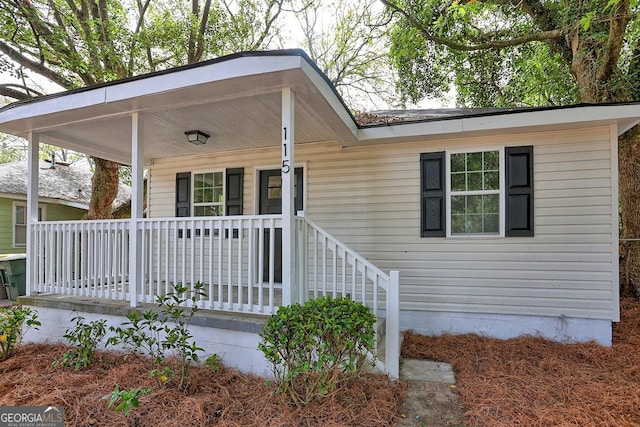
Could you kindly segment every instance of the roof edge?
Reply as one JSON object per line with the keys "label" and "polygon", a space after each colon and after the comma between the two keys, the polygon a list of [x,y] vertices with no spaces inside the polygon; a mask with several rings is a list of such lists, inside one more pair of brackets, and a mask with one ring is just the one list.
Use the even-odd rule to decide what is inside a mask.
{"label": "roof edge", "polygon": [[[623,102],[591,103],[583,103],[563,105],[531,107],[495,108],[489,109],[483,108],[479,108],[477,112],[470,112],[448,116],[441,116],[430,118],[426,118],[410,120],[383,121],[374,123],[359,125],[360,129],[380,128],[397,126],[409,124],[415,124],[458,120],[468,118],[478,118],[525,113],[572,109],[576,108],[593,107],[632,106],[636,106],[640,108],[640,101],[625,101]],[[395,111],[430,111],[427,109],[422,109],[418,110],[388,110],[390,114]],[[393,118],[392,114],[388,116],[380,116],[383,117]],[[640,110],[638,116],[640,121]],[[437,109],[441,111],[447,109]],[[371,114],[377,115],[373,111]]]}
{"label": "roof edge", "polygon": [[[84,203],[75,201],[68,200],[60,198],[53,198],[49,197],[39,196],[37,201],[40,203],[55,204],[72,207],[84,210],[89,210],[89,204]],[[20,193],[14,193],[0,192],[0,198],[9,199],[15,201],[23,201],[26,203],[27,198],[26,194]]]}
{"label": "roof edge", "polygon": [[296,56],[302,58],[323,80],[331,90],[350,117],[353,123],[358,126],[356,119],[342,97],[338,92],[335,86],[328,77],[310,57],[303,49],[287,49],[256,51],[245,51],[227,55],[195,63],[153,72],[138,75],[130,77],[78,88],[18,101],[13,102],[5,106],[0,108],[0,113],[21,106],[94,90],[104,88],[115,86],[120,84],[138,81],[153,77],[176,73],[183,71],[230,61],[242,58],[285,56]]}

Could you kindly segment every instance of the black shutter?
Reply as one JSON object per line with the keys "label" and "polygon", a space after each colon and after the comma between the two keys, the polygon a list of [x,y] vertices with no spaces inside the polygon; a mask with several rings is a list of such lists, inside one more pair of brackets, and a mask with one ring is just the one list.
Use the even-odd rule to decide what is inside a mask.
{"label": "black shutter", "polygon": [[505,147],[506,167],[506,236],[511,237],[529,237],[534,235],[534,222],[533,211],[534,207],[533,168],[533,146],[523,146],[519,147]]}
{"label": "black shutter", "polygon": [[421,237],[444,237],[446,233],[445,200],[445,152],[421,153],[420,160],[421,198]]}
{"label": "black shutter", "polygon": [[226,169],[226,200],[225,215],[243,215],[243,180],[244,168]]}
{"label": "black shutter", "polygon": [[191,172],[185,172],[181,173],[176,173],[176,186],[175,190],[176,196],[176,210],[175,217],[190,217],[190,196],[191,176]]}

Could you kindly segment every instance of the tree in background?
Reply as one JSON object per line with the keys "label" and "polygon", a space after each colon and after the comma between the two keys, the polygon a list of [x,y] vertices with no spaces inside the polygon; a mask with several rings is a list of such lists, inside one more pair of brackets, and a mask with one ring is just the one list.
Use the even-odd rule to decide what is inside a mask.
{"label": "tree in background", "polygon": [[[269,39],[277,34],[276,19],[281,12],[284,0],[223,0],[219,2],[193,0],[189,2],[174,0],[0,0],[0,69],[15,73],[22,84],[0,84],[0,94],[17,99],[27,99],[41,94],[25,76],[32,72],[66,90],[101,83],[194,62],[240,50],[256,50],[264,47]],[[88,215],[90,219],[107,218],[111,217],[111,205],[118,192],[118,164],[110,161],[94,158],[93,192]]]}
{"label": "tree in background", "polygon": [[310,4],[299,5],[296,16],[303,38],[302,44],[311,58],[328,77],[350,107],[359,110],[382,105],[395,104],[399,102],[393,86],[394,77],[389,59],[389,47],[388,36],[390,16],[376,0],[335,0],[327,2],[316,1]]}
{"label": "tree in background", "polygon": [[[439,96],[449,89],[449,81],[453,81],[457,90],[459,105],[504,107],[535,105],[560,105],[578,102],[595,103],[639,100],[640,91],[640,20],[637,0],[422,0],[381,0],[398,18],[392,31],[392,61],[399,75],[398,87],[406,98],[416,100],[426,96]],[[640,238],[640,133],[634,128],[619,138],[619,181],[622,227],[621,239]],[[640,245],[629,243],[623,247],[622,291],[640,293]]]}

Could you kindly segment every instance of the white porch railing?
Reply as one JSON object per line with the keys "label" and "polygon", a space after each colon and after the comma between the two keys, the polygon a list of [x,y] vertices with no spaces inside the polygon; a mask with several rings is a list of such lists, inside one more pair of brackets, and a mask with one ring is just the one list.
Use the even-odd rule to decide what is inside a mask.
{"label": "white porch railing", "polygon": [[[205,296],[198,301],[199,307],[216,310],[264,314],[272,314],[282,304],[282,285],[276,282],[278,263],[276,230],[282,227],[282,215],[189,218],[161,218],[141,219],[137,221],[137,240],[141,248],[141,281],[133,284],[129,272],[130,248],[130,220],[39,222],[33,224],[32,231],[35,259],[30,266],[35,282],[30,284],[32,293],[48,293],[130,301],[133,291],[137,302],[156,302],[156,295],[169,293],[177,283],[191,289],[196,282],[203,282]],[[399,273],[393,271],[388,275],[350,248],[327,233],[306,217],[297,217],[295,222],[296,244],[296,276],[301,291],[300,300],[326,295],[349,297],[368,306],[384,325],[385,333],[385,363],[379,366],[395,378],[399,372]]]}
{"label": "white porch railing", "polygon": [[197,282],[204,283],[205,298],[200,301],[203,308],[218,310],[267,314],[273,313],[281,303],[281,284],[275,282],[275,263],[271,262],[265,266],[265,259],[274,259],[268,255],[276,253],[276,229],[283,227],[281,215],[261,215],[225,217],[141,219],[138,223],[138,229],[141,233],[140,240],[144,246],[142,263],[144,280],[142,286],[138,286],[138,301],[155,302],[155,296],[172,291],[172,285],[177,283],[190,287]]}
{"label": "white porch railing", "polygon": [[35,283],[31,284],[31,292],[84,296],[120,300],[130,300],[130,291],[136,292],[138,302],[156,302],[155,296],[173,291],[173,285],[178,283],[190,288],[197,282],[203,282],[206,296],[200,302],[200,307],[218,310],[269,314],[274,312],[281,303],[281,284],[276,282],[275,264],[271,262],[265,267],[265,259],[276,252],[276,229],[282,227],[281,215],[261,215],[257,216],[141,219],[137,222],[138,240],[142,246],[142,282],[132,285],[129,276],[129,246],[130,220],[39,222],[33,225],[33,241],[36,257],[34,268]]}
{"label": "white porch railing", "polygon": [[129,220],[105,220],[101,221],[88,221],[38,222],[32,225],[32,239],[34,257],[29,268],[33,268],[35,282],[30,284],[32,292],[83,296],[121,300],[128,300],[129,288]]}
{"label": "white porch railing", "polygon": [[399,338],[399,271],[392,271],[388,275],[349,247],[325,231],[303,215],[296,218],[297,272],[297,279],[302,286],[303,298],[314,298],[319,296],[348,297],[369,307],[380,323],[376,329],[376,345],[379,338],[380,327],[384,326],[385,350],[384,362],[379,359],[375,361],[382,370],[398,379],[399,373],[400,343]]}

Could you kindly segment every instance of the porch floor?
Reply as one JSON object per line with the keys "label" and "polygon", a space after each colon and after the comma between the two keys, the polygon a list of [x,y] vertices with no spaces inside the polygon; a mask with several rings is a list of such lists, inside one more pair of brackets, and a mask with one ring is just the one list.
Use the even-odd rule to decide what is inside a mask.
{"label": "porch floor", "polygon": [[[120,300],[112,300],[82,296],[78,296],[47,294],[41,294],[34,296],[24,296],[18,297],[18,303],[35,307],[43,307],[98,314],[120,316],[125,316],[132,311],[142,312],[151,309],[158,309],[157,303],[140,303],[138,307],[131,308],[128,301]],[[191,320],[192,325],[240,332],[259,333],[268,318],[267,315],[244,313],[236,313],[205,309],[199,309]]]}

